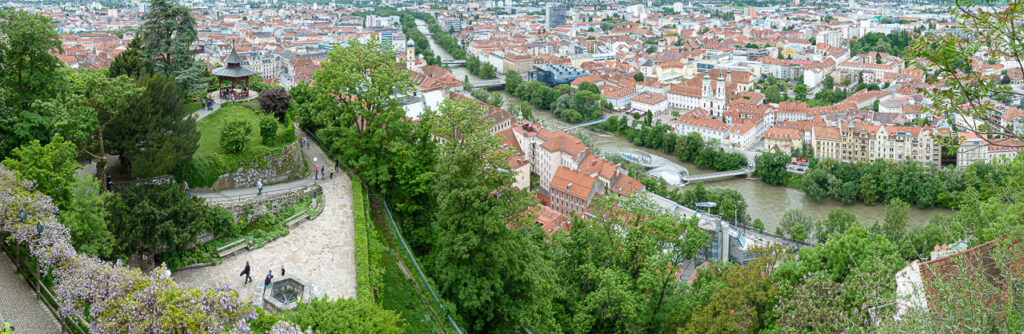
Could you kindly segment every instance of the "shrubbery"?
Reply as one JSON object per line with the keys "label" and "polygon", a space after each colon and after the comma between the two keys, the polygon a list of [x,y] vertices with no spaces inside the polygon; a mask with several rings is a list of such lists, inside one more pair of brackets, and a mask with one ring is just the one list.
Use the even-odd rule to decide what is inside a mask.
{"label": "shrubbery", "polygon": [[195,157],[180,164],[171,171],[176,180],[188,182],[191,187],[195,188],[212,186],[220,176],[224,165],[223,161],[219,155],[204,155]]}
{"label": "shrubbery", "polygon": [[230,152],[239,152],[244,150],[249,144],[249,137],[252,133],[253,129],[246,121],[238,120],[226,124],[221,130],[221,135],[219,143],[224,150]]}
{"label": "shrubbery", "polygon": [[260,105],[264,111],[283,121],[285,117],[285,114],[289,107],[291,96],[284,88],[278,87],[263,91],[259,94],[258,99]]}
{"label": "shrubbery", "polygon": [[263,116],[260,120],[258,125],[263,144],[269,146],[274,144],[276,138],[278,125],[277,120],[272,117],[268,116]]}

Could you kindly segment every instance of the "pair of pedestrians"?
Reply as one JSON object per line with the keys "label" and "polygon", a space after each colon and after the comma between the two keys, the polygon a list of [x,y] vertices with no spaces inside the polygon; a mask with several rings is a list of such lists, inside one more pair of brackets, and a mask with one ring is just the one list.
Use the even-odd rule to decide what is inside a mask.
{"label": "pair of pedestrians", "polygon": [[[250,264],[247,260],[245,266],[240,276],[244,276],[245,279],[243,285],[246,285],[252,281],[250,274],[251,270]],[[265,295],[266,290],[271,287],[272,279],[274,278],[273,274],[273,270],[268,270],[267,276],[265,277],[263,294]],[[282,264],[281,269],[281,276],[285,276],[286,272],[284,267]]]}
{"label": "pair of pedestrians", "polygon": [[[325,169],[325,166],[321,166],[315,165],[313,169],[314,171],[314,180],[324,179],[328,179],[328,175]],[[333,179],[334,169],[334,167],[331,167],[329,171],[330,173],[329,175],[330,179]]]}

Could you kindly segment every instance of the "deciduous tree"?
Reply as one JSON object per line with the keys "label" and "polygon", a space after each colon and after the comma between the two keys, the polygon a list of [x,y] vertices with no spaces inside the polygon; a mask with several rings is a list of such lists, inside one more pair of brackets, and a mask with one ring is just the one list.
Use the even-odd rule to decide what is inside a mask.
{"label": "deciduous tree", "polygon": [[34,182],[33,188],[52,198],[57,206],[62,209],[66,209],[74,194],[73,186],[76,182],[76,169],[81,167],[75,159],[76,149],[74,144],[66,141],[60,135],[56,135],[48,144],[43,145],[37,140],[15,149],[3,160],[3,164],[10,170],[17,171],[21,176]]}
{"label": "deciduous tree", "polygon": [[832,235],[842,235],[850,227],[858,224],[856,216],[852,213],[842,208],[834,208],[829,213],[826,219],[825,219],[818,225],[816,237],[821,243],[827,242],[828,238]]}
{"label": "deciduous tree", "polygon": [[886,205],[885,211],[885,216],[882,228],[888,238],[895,242],[902,238],[905,232],[906,232],[909,208],[909,204],[896,197],[890,203]]}
{"label": "deciduous tree", "polygon": [[5,156],[14,148],[34,140],[47,141],[52,135],[52,108],[32,108],[33,103],[53,98],[61,87],[62,75],[58,59],[52,55],[62,53],[60,38],[51,23],[51,18],[45,15],[31,14],[23,10],[3,9],[0,13],[0,50],[0,154]]}
{"label": "deciduous tree", "polygon": [[411,92],[414,85],[403,65],[395,60],[395,53],[388,48],[382,48],[380,42],[372,41],[367,43],[351,43],[347,46],[334,49],[330,54],[322,69],[314,73],[313,100],[310,107],[313,111],[310,116],[324,127],[316,134],[321,138],[330,138],[327,149],[359,174],[362,179],[377,189],[384,189],[391,179],[396,162],[393,150],[396,146],[395,142],[409,142],[412,123],[398,103],[398,96]]}
{"label": "deciduous tree", "polygon": [[676,216],[659,211],[643,196],[619,197],[613,196],[594,199],[589,208],[596,218],[575,220],[568,234],[555,233],[558,267],[567,290],[563,302],[569,313],[564,316],[562,327],[571,332],[652,332],[664,330],[665,319],[669,317],[668,305],[675,305],[681,288],[675,278],[675,266],[693,257],[703,248],[709,237],[706,233],[689,233],[700,230],[695,219],[681,220]]}
{"label": "deciduous tree", "polygon": [[458,315],[476,332],[512,332],[527,329],[541,331],[555,331],[551,301],[554,275],[549,261],[542,254],[542,239],[528,236],[540,233],[533,225],[528,210],[534,205],[528,193],[511,188],[513,174],[507,163],[511,152],[500,148],[500,139],[492,134],[484,116],[487,109],[473,101],[464,99],[443,101],[434,126],[432,135],[439,140],[437,178],[434,188],[437,200],[435,232],[436,244],[431,256],[439,291],[458,306]]}
{"label": "deciduous tree", "polygon": [[368,301],[349,299],[338,299],[329,301],[324,298],[312,299],[308,304],[300,303],[294,311],[282,313],[278,317],[291,323],[301,329],[307,329],[321,333],[398,334],[403,332],[400,316],[393,311],[381,309],[381,306]]}
{"label": "deciduous tree", "polygon": [[783,152],[779,151],[773,152],[760,154],[755,159],[756,166],[755,175],[760,178],[766,183],[776,185],[783,184],[790,175],[786,170],[786,166],[790,163],[791,158]]}
{"label": "deciduous tree", "polygon": [[98,71],[88,70],[76,73],[72,78],[71,95],[59,105],[52,105],[60,111],[57,126],[70,141],[78,145],[81,150],[97,161],[96,166],[97,177],[101,180],[106,180],[106,157],[120,138],[110,136],[108,130],[131,106],[125,101],[135,101],[142,95],[143,89],[136,86],[130,77],[122,76],[111,78]]}
{"label": "deciduous tree", "polygon": [[277,118],[278,120],[283,122],[285,119],[285,114],[288,110],[291,98],[291,95],[281,87],[277,87],[261,91],[258,98],[260,104],[264,111],[269,113]]}
{"label": "deciduous tree", "polygon": [[71,185],[73,195],[68,204],[58,212],[58,219],[70,232],[72,244],[81,253],[102,258],[109,258],[115,247],[115,241],[113,235],[108,227],[108,220],[109,216],[106,206],[106,202],[112,193],[102,191],[98,180],[90,176],[78,175],[76,182]]}
{"label": "deciduous tree", "polygon": [[791,238],[798,241],[804,241],[811,235],[814,224],[814,218],[796,209],[789,209],[780,220],[779,225],[783,232]]}

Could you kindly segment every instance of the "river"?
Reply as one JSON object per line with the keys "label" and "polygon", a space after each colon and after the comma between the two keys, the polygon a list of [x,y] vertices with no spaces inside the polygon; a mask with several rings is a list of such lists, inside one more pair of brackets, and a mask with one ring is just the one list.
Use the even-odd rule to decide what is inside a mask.
{"label": "river", "polygon": [[[705,182],[705,187],[722,187],[736,190],[746,199],[748,206],[748,214],[754,219],[761,219],[764,223],[767,231],[773,232],[782,216],[788,209],[798,209],[819,220],[824,219],[833,208],[841,207],[855,214],[861,223],[868,226],[884,219],[885,211],[884,206],[859,204],[844,205],[828,198],[817,203],[800,190],[781,186],[772,186],[759,181],[753,181],[738,177]],[[575,130],[589,136],[599,151],[607,155],[630,150],[642,150],[665,158],[684,167],[694,176],[715,171],[699,168],[690,163],[683,162],[676,157],[659,151],[640,147],[623,138],[606,132],[594,130],[592,126]],[[912,206],[908,215],[910,227],[925,225],[934,214],[950,214],[950,210],[941,208],[919,209]],[[548,110],[535,109],[533,114],[547,128],[553,130],[567,127],[568,123],[559,120]],[[444,60],[452,59],[449,53],[434,42],[432,37],[428,36],[432,50]],[[463,66],[450,69],[454,76],[461,80],[467,76],[473,79],[478,79],[467,71]],[[521,100],[501,90],[506,106],[513,102],[518,104]],[[416,20],[417,26],[424,34],[429,33],[425,21]]]}

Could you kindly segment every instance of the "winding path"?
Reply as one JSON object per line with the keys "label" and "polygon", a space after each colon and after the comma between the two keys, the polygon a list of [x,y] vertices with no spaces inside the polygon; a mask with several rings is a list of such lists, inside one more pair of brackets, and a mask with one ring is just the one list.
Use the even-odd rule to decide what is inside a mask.
{"label": "winding path", "polygon": [[[174,280],[188,287],[211,286],[227,281],[242,289],[243,297],[248,295],[246,291],[252,292],[251,297],[256,301],[263,289],[263,280],[269,270],[274,270],[275,281],[280,278],[280,266],[285,266],[287,275],[308,281],[331,298],[356,298],[356,276],[354,246],[354,225],[352,189],[351,181],[346,174],[336,171],[333,179],[314,181],[312,176],[295,181],[264,187],[264,194],[280,189],[292,189],[318,182],[323,190],[324,210],[318,217],[295,228],[286,236],[266,244],[263,248],[238,252],[223,259],[222,263],[214,266],[184,270],[171,274]],[[195,195],[205,197],[214,202],[222,198],[247,198],[256,196],[256,188],[244,188],[212,192],[196,192]],[[304,153],[310,166],[314,166],[313,157],[319,165],[328,160],[326,154],[314,143]],[[253,282],[243,288],[243,280],[239,275],[247,260],[251,266]]]}
{"label": "winding path", "polygon": [[[324,210],[318,217],[295,228],[286,236],[268,243],[264,247],[250,251],[241,251],[225,258],[221,264],[207,267],[190,269],[173,273],[171,278],[187,287],[213,286],[225,282],[230,283],[243,291],[243,297],[250,296],[256,301],[263,290],[263,280],[269,270],[273,271],[276,280],[281,278],[280,271],[281,265],[286,268],[286,277],[292,276],[308,281],[331,298],[356,298],[356,279],[354,245],[354,224],[351,180],[343,173],[326,182],[321,183],[324,195]],[[252,269],[253,283],[243,287],[243,280],[239,275],[248,260]]]}

